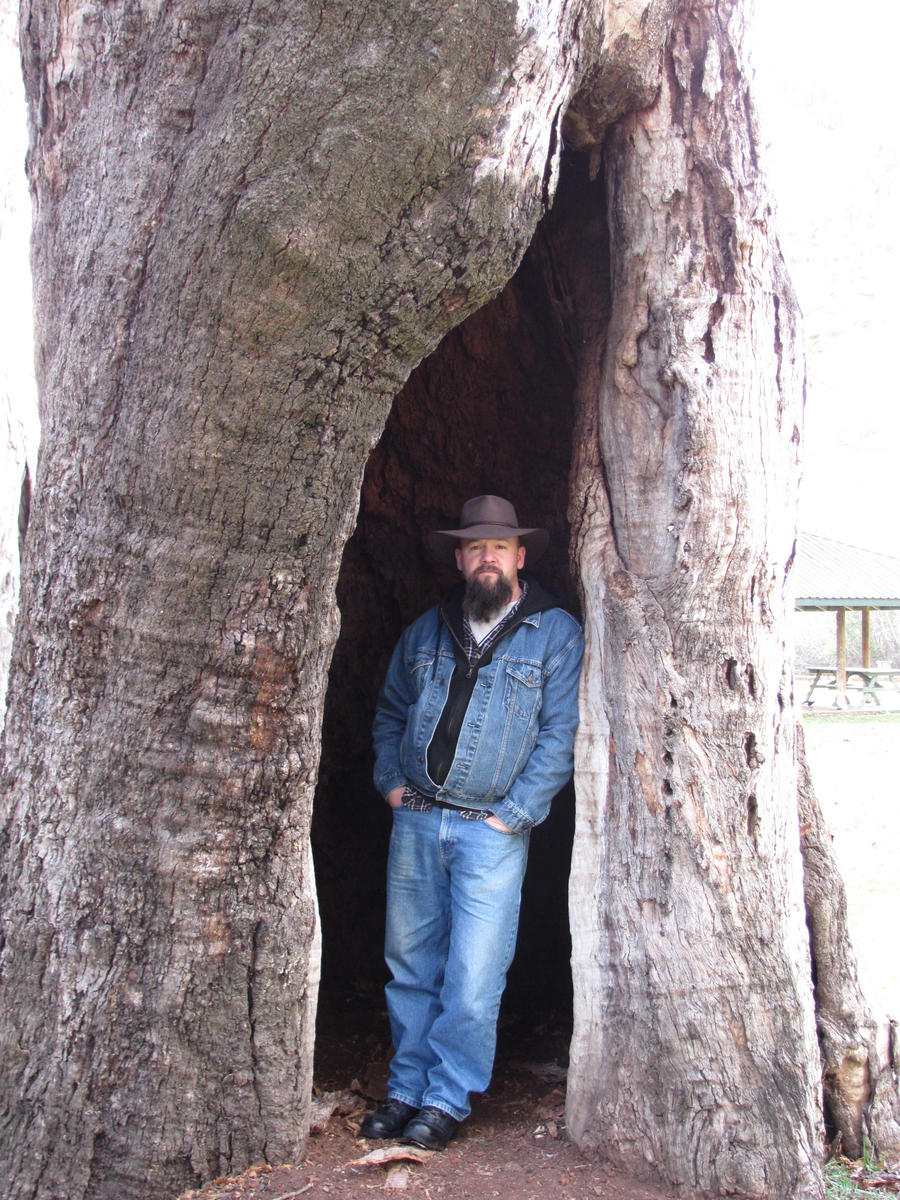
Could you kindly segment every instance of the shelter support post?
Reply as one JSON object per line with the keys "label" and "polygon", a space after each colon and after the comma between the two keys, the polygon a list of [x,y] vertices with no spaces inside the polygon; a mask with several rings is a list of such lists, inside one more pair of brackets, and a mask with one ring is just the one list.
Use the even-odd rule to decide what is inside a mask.
{"label": "shelter support post", "polygon": [[846,695],[847,677],[846,632],[846,610],[839,607],[836,611],[836,666],[837,670],[836,681],[838,696]]}

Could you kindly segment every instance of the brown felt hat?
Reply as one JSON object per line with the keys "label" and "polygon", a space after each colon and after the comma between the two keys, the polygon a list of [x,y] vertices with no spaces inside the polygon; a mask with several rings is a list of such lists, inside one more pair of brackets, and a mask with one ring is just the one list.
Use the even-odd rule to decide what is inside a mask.
{"label": "brown felt hat", "polygon": [[460,516],[460,528],[434,531],[429,535],[429,545],[433,553],[442,561],[453,564],[457,543],[461,538],[470,540],[480,538],[500,539],[517,537],[527,552],[527,560],[530,566],[544,553],[549,541],[549,535],[546,529],[520,527],[515,509],[510,502],[498,496],[485,495],[470,499],[463,505]]}

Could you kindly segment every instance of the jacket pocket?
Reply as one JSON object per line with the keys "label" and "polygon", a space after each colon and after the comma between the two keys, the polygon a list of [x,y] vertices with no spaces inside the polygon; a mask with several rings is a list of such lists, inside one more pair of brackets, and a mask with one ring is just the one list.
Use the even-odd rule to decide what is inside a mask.
{"label": "jacket pocket", "polygon": [[542,676],[539,664],[519,661],[506,663],[506,679],[503,702],[506,709],[529,723],[540,709]]}
{"label": "jacket pocket", "polygon": [[433,671],[436,656],[433,650],[423,648],[415,651],[409,664],[410,671],[415,681],[417,692],[421,693]]}

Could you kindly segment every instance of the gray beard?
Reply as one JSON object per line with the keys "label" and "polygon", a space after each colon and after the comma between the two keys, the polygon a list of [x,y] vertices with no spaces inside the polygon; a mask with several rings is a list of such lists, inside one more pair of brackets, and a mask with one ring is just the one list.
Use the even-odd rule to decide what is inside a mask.
{"label": "gray beard", "polygon": [[476,576],[467,582],[463,604],[463,611],[469,619],[478,622],[485,622],[496,616],[511,602],[513,593],[511,583],[501,575],[496,575],[492,583],[486,583]]}

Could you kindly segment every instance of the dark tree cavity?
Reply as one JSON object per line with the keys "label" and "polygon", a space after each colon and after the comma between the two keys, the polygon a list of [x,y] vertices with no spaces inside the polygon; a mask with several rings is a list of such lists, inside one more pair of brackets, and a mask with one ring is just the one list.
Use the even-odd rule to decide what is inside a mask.
{"label": "dark tree cavity", "polygon": [[[574,419],[574,390],[586,295],[600,311],[608,302],[608,252],[602,179],[590,180],[587,155],[564,154],[555,205],[541,223],[520,268],[500,295],[451,332],[416,370],[395,401],[381,439],[369,458],[364,478],[357,527],[346,548],[336,591],[342,625],[331,666],[313,830],[317,885],[324,931],[323,1019],[345,993],[382,981],[383,888],[388,812],[372,789],[370,730],[377,689],[401,629],[452,585],[456,575],[428,558],[424,531],[454,521],[462,498],[489,491],[512,497],[523,519],[548,525],[552,543],[540,566],[540,578],[577,614],[578,603],[569,562],[568,494]],[[563,1024],[571,1022],[571,976],[566,893],[571,843],[573,798],[570,787],[555,803],[552,819],[533,835],[519,944],[505,1007],[536,1020],[555,1014]]]}

